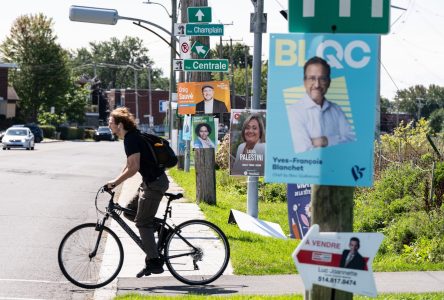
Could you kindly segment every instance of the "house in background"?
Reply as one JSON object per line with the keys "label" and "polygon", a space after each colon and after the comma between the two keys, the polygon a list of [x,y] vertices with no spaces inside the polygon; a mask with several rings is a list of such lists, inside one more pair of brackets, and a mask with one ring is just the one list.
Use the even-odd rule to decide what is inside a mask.
{"label": "house in background", "polygon": [[10,68],[16,68],[16,65],[11,63],[4,63],[0,62],[0,116],[4,116],[5,120],[6,119],[12,118],[16,116],[16,110],[19,99],[13,87],[8,85],[8,72]]}

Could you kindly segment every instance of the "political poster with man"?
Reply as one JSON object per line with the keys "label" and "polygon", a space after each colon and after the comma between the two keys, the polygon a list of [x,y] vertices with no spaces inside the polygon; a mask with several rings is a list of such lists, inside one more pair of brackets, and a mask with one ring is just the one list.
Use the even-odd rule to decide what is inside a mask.
{"label": "political poster with man", "polygon": [[373,176],[373,145],[375,129],[375,115],[379,78],[379,40],[376,35],[324,34],[272,34],[270,40],[270,50],[267,103],[268,119],[267,134],[268,138],[266,150],[268,158],[265,169],[265,180],[269,182],[280,182],[302,184],[314,184],[348,186],[371,186]]}
{"label": "political poster with man", "polygon": [[177,84],[178,102],[178,114],[195,114],[199,115],[204,114],[227,113],[231,111],[230,98],[230,86],[229,81],[210,81],[206,82],[182,82]]}

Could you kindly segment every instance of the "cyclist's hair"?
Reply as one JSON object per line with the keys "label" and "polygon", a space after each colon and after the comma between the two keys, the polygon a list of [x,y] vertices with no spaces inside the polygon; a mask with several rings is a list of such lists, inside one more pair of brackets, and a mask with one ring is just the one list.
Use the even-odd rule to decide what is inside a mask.
{"label": "cyclist's hair", "polygon": [[114,119],[115,124],[117,125],[121,122],[123,126],[126,131],[128,131],[133,130],[137,128],[134,115],[131,113],[127,107],[120,107],[115,109],[111,112],[110,117],[113,117]]}

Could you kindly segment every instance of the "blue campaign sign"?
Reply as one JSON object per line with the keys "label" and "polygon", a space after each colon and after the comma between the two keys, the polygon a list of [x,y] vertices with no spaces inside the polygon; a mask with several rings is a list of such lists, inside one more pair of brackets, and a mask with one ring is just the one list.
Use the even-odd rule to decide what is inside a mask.
{"label": "blue campaign sign", "polygon": [[373,177],[373,145],[375,129],[375,114],[379,80],[379,39],[377,35],[320,34],[270,34],[270,53],[268,73],[267,118],[267,137],[265,169],[265,181],[272,182],[349,186],[371,186]]}
{"label": "blue campaign sign", "polygon": [[311,221],[311,186],[307,184],[288,184],[287,189],[288,218],[290,229],[290,234],[292,238],[298,239],[302,239],[305,235],[309,229]]}

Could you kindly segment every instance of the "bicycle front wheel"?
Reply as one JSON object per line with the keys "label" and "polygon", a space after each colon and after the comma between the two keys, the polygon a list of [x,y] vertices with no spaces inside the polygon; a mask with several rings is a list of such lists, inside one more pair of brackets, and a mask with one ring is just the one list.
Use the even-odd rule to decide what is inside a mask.
{"label": "bicycle front wheel", "polygon": [[230,254],[229,244],[225,235],[216,225],[204,220],[190,220],[178,225],[168,239],[165,248],[165,261],[168,269],[175,278],[184,283],[191,285],[201,285],[211,283],[222,275],[228,265]]}
{"label": "bicycle front wheel", "polygon": [[97,224],[91,223],[87,223],[78,226],[69,231],[63,239],[59,247],[58,254],[58,261],[61,271],[68,280],[79,287],[90,289],[102,287],[108,284],[117,276],[121,269],[124,256],[122,244],[116,234],[107,227],[103,226],[101,231],[96,229]]}

